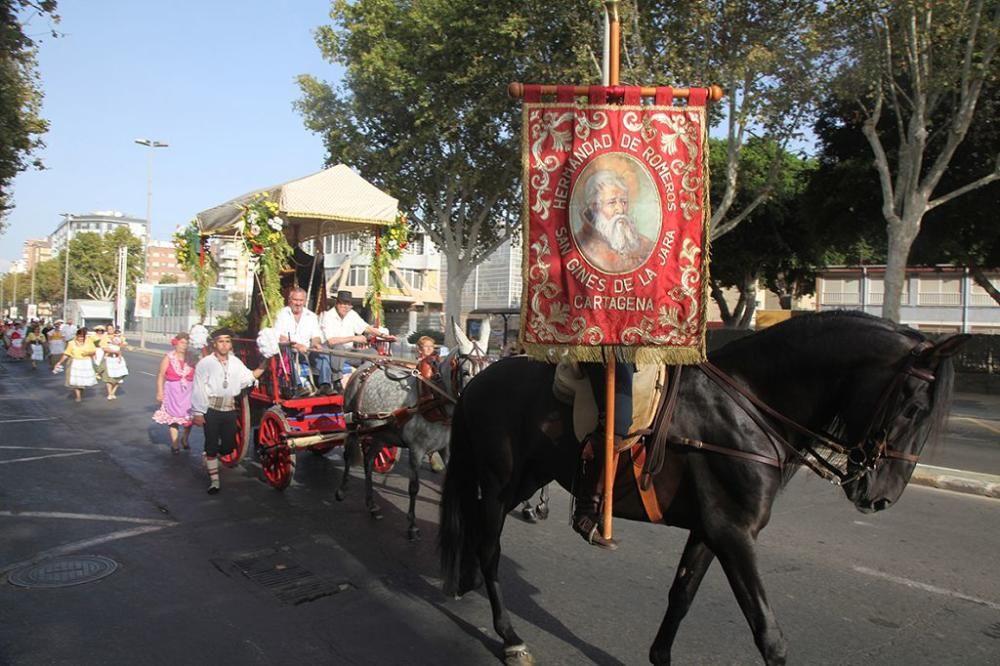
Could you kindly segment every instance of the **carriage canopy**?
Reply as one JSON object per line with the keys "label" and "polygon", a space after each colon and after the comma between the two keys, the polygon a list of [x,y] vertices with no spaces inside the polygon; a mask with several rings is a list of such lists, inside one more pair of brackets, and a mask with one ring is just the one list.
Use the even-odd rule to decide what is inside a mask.
{"label": "carriage canopy", "polygon": [[227,235],[234,232],[243,211],[242,205],[251,201],[257,193],[267,192],[271,200],[279,203],[279,213],[286,223],[285,230],[290,242],[297,243],[328,234],[358,231],[392,224],[396,219],[398,200],[382,191],[357,174],[348,166],[341,164],[313,174],[270,187],[258,189],[201,212],[195,218],[202,235]]}

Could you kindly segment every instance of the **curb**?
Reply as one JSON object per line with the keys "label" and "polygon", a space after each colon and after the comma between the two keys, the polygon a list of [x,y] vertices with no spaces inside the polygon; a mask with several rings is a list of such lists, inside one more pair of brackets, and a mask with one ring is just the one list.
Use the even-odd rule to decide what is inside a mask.
{"label": "curb", "polygon": [[1000,499],[1000,476],[970,472],[939,467],[918,464],[911,478],[911,482],[924,486],[928,486],[951,491]]}

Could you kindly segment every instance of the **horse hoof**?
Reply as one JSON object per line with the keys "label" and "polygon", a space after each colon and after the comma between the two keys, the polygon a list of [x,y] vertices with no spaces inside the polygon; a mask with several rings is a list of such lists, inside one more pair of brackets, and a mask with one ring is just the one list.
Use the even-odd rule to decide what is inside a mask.
{"label": "horse hoof", "polygon": [[504,648],[504,662],[506,666],[533,666],[535,662],[526,645],[522,644],[514,646],[509,646]]}
{"label": "horse hoof", "polygon": [[412,542],[420,540],[420,532],[419,528],[413,527],[408,529],[408,539]]}
{"label": "horse hoof", "polygon": [[345,496],[345,494],[343,490],[338,489],[335,493],[335,497],[336,501],[340,502],[344,500]]}
{"label": "horse hoof", "polygon": [[537,516],[539,520],[544,520],[548,518],[549,514],[549,508],[547,504],[539,504],[536,508]]}
{"label": "horse hoof", "polygon": [[522,517],[526,522],[531,523],[537,523],[538,519],[535,510],[530,507],[525,507],[522,511]]}

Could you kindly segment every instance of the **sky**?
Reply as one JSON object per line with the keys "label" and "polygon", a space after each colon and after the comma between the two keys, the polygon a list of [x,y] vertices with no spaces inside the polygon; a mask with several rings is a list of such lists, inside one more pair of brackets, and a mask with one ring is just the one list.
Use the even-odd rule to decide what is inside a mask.
{"label": "sky", "polygon": [[[14,209],[7,218],[8,228],[0,237],[0,273],[22,256],[24,240],[45,238],[63,219],[60,214],[115,210],[141,219],[146,215],[148,152],[152,150],[152,239],[168,240],[176,227],[187,223],[200,211],[247,192],[313,173],[324,168],[325,152],[320,137],[308,131],[291,104],[301,96],[294,77],[305,73],[335,84],[343,70],[323,60],[312,36],[316,27],[329,23],[330,0],[171,0],[165,3],[130,0],[59,0],[60,39],[45,38],[47,23],[34,19],[27,32],[44,38],[37,58],[44,97],[43,116],[51,123],[40,155],[47,169],[22,173],[13,184]],[[169,147],[150,149],[133,143],[139,137],[167,143]]]}

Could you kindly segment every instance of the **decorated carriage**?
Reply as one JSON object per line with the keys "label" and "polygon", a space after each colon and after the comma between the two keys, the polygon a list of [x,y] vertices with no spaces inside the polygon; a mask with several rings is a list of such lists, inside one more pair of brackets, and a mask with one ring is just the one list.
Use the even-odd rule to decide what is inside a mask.
{"label": "decorated carriage", "polygon": [[[279,491],[288,486],[294,473],[297,450],[306,449],[321,455],[346,442],[350,418],[344,414],[344,395],[298,395],[291,367],[293,353],[284,342],[277,353],[262,354],[257,333],[271,325],[284,303],[284,293],[297,286],[307,291],[307,307],[318,314],[327,310],[327,292],[319,240],[326,235],[349,233],[374,237],[373,269],[396,258],[406,242],[405,217],[398,213],[396,199],[379,190],[342,164],[317,173],[262,190],[251,192],[199,213],[187,228],[177,232],[174,239],[181,264],[194,276],[199,289],[198,306],[204,319],[204,294],[215,281],[218,268],[209,247],[212,241],[233,241],[248,259],[249,269],[254,276],[246,334],[235,337],[233,351],[248,367],[258,367],[265,356],[266,368],[258,383],[240,398],[236,450],[220,459],[232,467],[247,457],[253,443],[266,480]],[[389,355],[391,337],[370,338],[367,349],[337,353],[337,357]],[[387,473],[396,462],[398,447],[383,447],[375,456],[375,470]],[[380,311],[379,291],[368,294],[373,310]],[[301,248],[311,240],[314,250],[311,256]]]}

